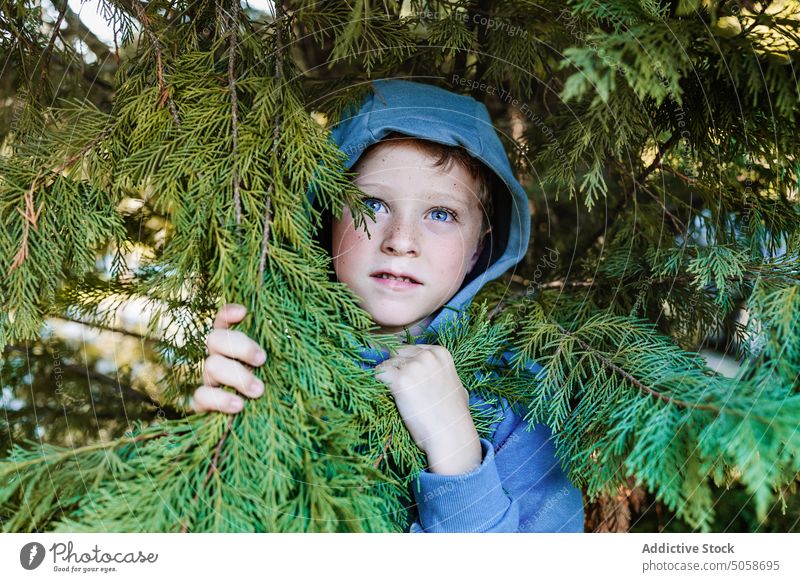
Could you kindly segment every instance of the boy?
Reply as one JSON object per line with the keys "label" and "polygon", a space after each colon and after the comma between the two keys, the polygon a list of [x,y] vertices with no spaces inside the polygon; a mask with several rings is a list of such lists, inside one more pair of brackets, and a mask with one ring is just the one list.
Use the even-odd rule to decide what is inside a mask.
{"label": "boy", "polygon": [[[424,330],[433,330],[466,306],[482,286],[519,262],[527,252],[530,224],[527,195],[512,174],[505,152],[484,106],[473,99],[432,86],[400,80],[380,80],[372,82],[374,93],[334,129],[331,137],[349,157],[346,166],[357,172],[356,185],[368,195],[364,200],[375,212],[375,221],[368,225],[369,233],[355,228],[350,212],[331,223],[330,238],[334,272],[359,298],[381,332],[418,335]],[[545,425],[526,432],[527,424],[502,401],[504,419],[494,424],[492,440],[479,438],[469,411],[470,400],[456,373],[450,353],[443,346],[416,344],[402,347],[394,357],[365,348],[361,354],[374,364],[376,378],[387,384],[411,436],[427,457],[428,466],[413,489],[420,520],[411,526],[411,532],[583,531],[582,494],[563,476]],[[197,411],[212,410],[234,413],[243,408],[242,399],[217,387],[225,384],[250,397],[259,397],[265,389],[245,365],[260,366],[266,362],[266,353],[243,333],[226,328],[245,317],[244,307],[230,304],[221,308],[207,341],[209,351],[203,385],[195,391],[191,406]],[[474,395],[473,404],[484,402]]]}

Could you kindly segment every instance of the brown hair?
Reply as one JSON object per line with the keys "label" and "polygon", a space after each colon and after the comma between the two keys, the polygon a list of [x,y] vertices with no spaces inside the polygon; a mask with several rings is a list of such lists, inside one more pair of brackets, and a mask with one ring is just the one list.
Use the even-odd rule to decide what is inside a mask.
{"label": "brown hair", "polygon": [[391,141],[402,140],[411,140],[413,144],[429,156],[436,158],[432,167],[443,167],[443,171],[448,171],[454,163],[465,169],[478,182],[478,199],[482,209],[482,219],[481,234],[483,235],[491,225],[493,215],[492,190],[497,181],[496,175],[483,163],[469,154],[467,150],[459,146],[450,146],[396,132],[391,132],[380,141],[368,147],[362,154],[359,161],[372,149]]}

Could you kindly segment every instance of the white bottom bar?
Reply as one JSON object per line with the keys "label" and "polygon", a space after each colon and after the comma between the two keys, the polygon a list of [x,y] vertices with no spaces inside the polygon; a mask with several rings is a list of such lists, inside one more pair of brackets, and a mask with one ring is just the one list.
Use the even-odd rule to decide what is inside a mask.
{"label": "white bottom bar", "polygon": [[368,581],[372,582],[429,580],[435,577],[479,581],[588,579],[641,580],[756,580],[760,581],[800,580],[800,534],[436,534],[97,534],[5,534],[0,536],[0,569],[3,580],[37,580],[96,579],[120,581],[162,580],[189,576],[222,582],[282,579]]}

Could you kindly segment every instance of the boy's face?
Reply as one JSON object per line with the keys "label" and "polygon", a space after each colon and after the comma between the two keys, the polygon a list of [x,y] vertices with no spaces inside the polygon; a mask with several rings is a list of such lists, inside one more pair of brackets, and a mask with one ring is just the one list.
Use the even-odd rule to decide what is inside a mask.
{"label": "boy's face", "polygon": [[[423,321],[447,302],[459,289],[465,277],[475,264],[481,252],[480,239],[483,211],[477,196],[478,184],[468,171],[454,163],[447,172],[432,167],[433,159],[415,147],[411,141],[399,140],[376,147],[363,155],[356,166],[358,175],[354,183],[369,196],[364,202],[375,211],[375,221],[367,220],[370,239],[363,228],[357,230],[350,212],[345,209],[342,218],[333,222],[332,248],[334,269],[339,281],[345,283],[361,300],[361,307],[370,314],[383,333],[396,333]],[[382,274],[404,275],[415,280],[411,282],[386,279]]]}

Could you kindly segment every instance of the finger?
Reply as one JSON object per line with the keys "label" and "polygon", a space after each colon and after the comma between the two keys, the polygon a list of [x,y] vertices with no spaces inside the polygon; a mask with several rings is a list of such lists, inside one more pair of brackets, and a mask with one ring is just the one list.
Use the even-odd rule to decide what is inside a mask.
{"label": "finger", "polygon": [[241,393],[250,397],[257,397],[263,394],[264,388],[263,383],[251,373],[245,365],[235,360],[230,359],[218,354],[207,357],[203,378],[204,384],[213,387],[221,385],[229,386]]}
{"label": "finger", "polygon": [[190,408],[196,412],[217,411],[233,414],[240,412],[244,406],[244,402],[242,398],[218,388],[207,386],[202,386],[196,389],[190,401]]}
{"label": "finger", "polygon": [[397,366],[397,361],[393,359],[388,359],[374,367],[374,372],[375,378],[385,383],[391,382],[395,375],[398,369]]}
{"label": "finger", "polygon": [[224,305],[218,312],[213,323],[213,328],[218,329],[227,329],[232,325],[241,321],[245,316],[248,310],[242,305],[233,303],[229,303]]}
{"label": "finger", "polygon": [[206,342],[208,349],[210,355],[219,354],[231,358],[245,362],[253,366],[260,366],[264,364],[266,360],[266,354],[262,348],[252,339],[242,332],[236,330],[224,329],[214,329],[209,334]]}
{"label": "finger", "polygon": [[397,358],[408,358],[414,356],[422,351],[421,345],[404,345],[396,350],[392,356],[389,360],[394,360]]}

